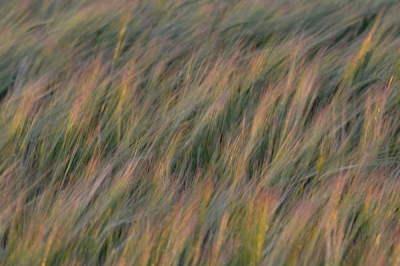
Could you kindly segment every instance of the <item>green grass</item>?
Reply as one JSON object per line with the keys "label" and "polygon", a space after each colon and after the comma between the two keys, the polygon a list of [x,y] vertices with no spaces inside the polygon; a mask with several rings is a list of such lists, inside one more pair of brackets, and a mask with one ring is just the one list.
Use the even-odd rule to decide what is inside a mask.
{"label": "green grass", "polygon": [[395,0],[301,0],[145,0],[3,0],[0,6],[0,265],[375,265],[400,265],[400,3]]}

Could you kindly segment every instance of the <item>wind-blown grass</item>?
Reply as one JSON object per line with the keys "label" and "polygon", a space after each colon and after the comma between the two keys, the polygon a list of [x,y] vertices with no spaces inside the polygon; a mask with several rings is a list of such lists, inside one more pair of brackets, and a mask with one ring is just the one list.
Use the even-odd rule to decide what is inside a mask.
{"label": "wind-blown grass", "polygon": [[400,5],[398,1],[372,0],[343,1],[217,0],[202,1],[168,0],[13,0],[0,3],[0,264],[9,265],[400,265]]}

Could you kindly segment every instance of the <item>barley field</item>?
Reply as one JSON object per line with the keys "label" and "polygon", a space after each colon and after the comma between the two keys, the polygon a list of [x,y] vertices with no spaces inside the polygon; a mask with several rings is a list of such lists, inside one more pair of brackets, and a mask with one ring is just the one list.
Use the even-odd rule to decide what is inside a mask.
{"label": "barley field", "polygon": [[0,265],[131,265],[135,266],[244,265],[288,266],[293,265],[347,265],[400,266],[400,2],[396,0],[20,0],[1,0],[0,5]]}

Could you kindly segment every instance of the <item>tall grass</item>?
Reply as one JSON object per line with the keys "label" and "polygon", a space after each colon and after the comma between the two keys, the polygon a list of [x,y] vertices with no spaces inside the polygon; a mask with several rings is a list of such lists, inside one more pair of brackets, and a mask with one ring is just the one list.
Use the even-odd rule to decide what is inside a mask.
{"label": "tall grass", "polygon": [[13,0],[0,3],[0,264],[7,265],[400,265],[400,4],[394,0],[319,1],[243,0],[145,0]]}

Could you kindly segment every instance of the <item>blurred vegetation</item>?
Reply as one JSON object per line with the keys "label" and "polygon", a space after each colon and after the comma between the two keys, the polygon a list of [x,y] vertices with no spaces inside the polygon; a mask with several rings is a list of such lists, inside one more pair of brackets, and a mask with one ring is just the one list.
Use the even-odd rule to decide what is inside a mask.
{"label": "blurred vegetation", "polygon": [[298,0],[100,0],[0,0],[0,265],[349,265],[400,265],[400,3],[396,0]]}

